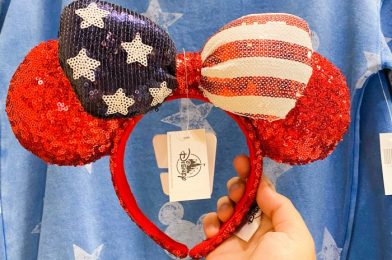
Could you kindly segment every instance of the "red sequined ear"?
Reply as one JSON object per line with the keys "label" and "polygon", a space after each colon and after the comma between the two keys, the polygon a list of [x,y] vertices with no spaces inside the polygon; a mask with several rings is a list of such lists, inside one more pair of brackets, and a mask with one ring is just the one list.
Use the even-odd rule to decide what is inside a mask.
{"label": "red sequined ear", "polygon": [[302,97],[300,97],[294,109],[289,112],[285,119],[269,122],[265,120],[252,120],[260,133],[259,137],[263,148],[264,155],[269,157],[279,162],[294,164],[303,164],[324,158],[331,153],[337,144],[342,138],[348,127],[350,122],[350,99],[349,90],[346,84],[346,80],[340,71],[330,62],[315,51],[312,56],[312,61],[313,73]]}
{"label": "red sequined ear", "polygon": [[8,92],[6,108],[13,132],[21,144],[26,148],[46,162],[61,165],[80,165],[92,162],[109,153],[113,145],[112,139],[124,126],[126,120],[106,120],[95,118],[85,112],[75,95],[68,80],[64,75],[58,60],[58,41],[50,41],[41,44],[31,50],[12,78]]}

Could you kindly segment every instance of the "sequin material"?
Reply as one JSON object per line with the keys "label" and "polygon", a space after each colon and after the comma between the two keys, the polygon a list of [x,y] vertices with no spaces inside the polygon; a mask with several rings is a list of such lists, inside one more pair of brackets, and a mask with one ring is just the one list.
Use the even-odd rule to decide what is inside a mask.
{"label": "sequin material", "polygon": [[63,165],[81,165],[89,163],[109,154],[113,144],[112,140],[114,136],[120,134],[126,122],[122,120],[103,120],[94,117],[85,112],[75,95],[68,80],[64,75],[58,61],[58,48],[57,41],[50,41],[46,43],[42,43],[30,51],[15,73],[11,81],[6,102],[6,111],[14,133],[21,145],[48,163]]}
{"label": "sequin material", "polygon": [[98,8],[97,4],[93,2],[89,4],[86,8],[80,9],[75,10],[75,14],[82,18],[83,20],[80,25],[80,28],[83,29],[89,28],[90,26],[94,26],[100,28],[104,28],[105,24],[103,18],[107,17],[110,13],[109,11]]}
{"label": "sequin material", "polygon": [[[200,53],[196,52],[189,52],[185,54],[178,54],[176,60],[177,69],[176,67],[176,73],[178,84],[178,90],[175,91],[181,91],[182,93],[186,93],[187,85],[189,89],[190,94],[194,92],[198,93],[199,91],[198,89],[200,85],[201,77],[201,70],[202,64],[201,60]],[[185,65],[186,62],[186,67]]]}
{"label": "sequin material", "polygon": [[310,32],[306,22],[300,18],[289,14],[256,14],[239,18],[225,26],[208,40],[201,52],[202,68],[201,88],[205,96],[218,107],[236,114],[257,119],[265,119],[271,121],[284,118],[290,110],[294,108],[297,100],[302,95],[312,73],[311,59],[312,51]]}
{"label": "sequin material", "polygon": [[[78,165],[91,162],[111,152],[110,166],[115,190],[124,209],[140,228],[158,244],[177,257],[202,258],[231,236],[243,221],[254,201],[262,173],[262,157],[267,156],[279,162],[294,164],[303,164],[326,157],[341,139],[348,127],[350,119],[350,98],[344,75],[326,59],[312,51],[309,28],[305,21],[295,16],[286,14],[258,14],[245,16],[228,24],[208,40],[201,53],[190,53],[175,55],[174,44],[166,33],[147,18],[118,6],[101,1],[79,0],[66,7],[61,18],[59,49],[56,40],[41,44],[30,52],[13,77],[9,90],[6,109],[13,131],[22,145],[47,162],[62,165]],[[246,137],[250,156],[251,172],[246,184],[245,194],[236,206],[233,216],[223,224],[217,235],[200,243],[190,250],[184,245],[173,240],[160,230],[141,212],[131,191],[123,166],[125,146],[134,128],[142,116],[134,116],[157,107],[163,102],[186,97],[199,99],[220,106],[236,121]],[[116,117],[134,117],[128,120],[120,119],[99,119],[90,115],[107,118]]]}
{"label": "sequin material", "polygon": [[298,100],[295,108],[287,115],[286,119],[269,122],[265,120],[252,120],[258,131],[263,149],[264,155],[278,162],[294,164],[305,164],[317,160],[323,159],[330,154],[341,139],[348,128],[350,121],[350,101],[349,90],[346,84],[345,78],[339,70],[328,60],[317,53],[313,53],[312,58],[313,73],[308,85],[303,94]]}
{"label": "sequin material", "polygon": [[278,23],[284,23],[287,25],[299,28],[309,34],[310,30],[308,24],[305,20],[298,17],[298,16],[286,13],[265,13],[261,14],[252,14],[246,15],[238,19],[232,21],[223,26],[218,32],[220,32],[229,28],[235,27],[241,25],[262,24],[277,22]]}
{"label": "sequin material", "polygon": [[70,66],[73,71],[73,76],[71,76],[75,79],[79,79],[81,77],[83,77],[93,82],[95,81],[95,70],[102,64],[98,61],[88,57],[87,54],[87,50],[83,48],[78,54],[76,57],[71,58],[67,60],[67,64]]}
{"label": "sequin material", "polygon": [[151,106],[155,106],[158,104],[162,103],[172,92],[172,90],[168,88],[167,89],[167,84],[166,82],[162,82],[159,88],[151,88],[149,89],[150,93],[153,97],[153,102],[152,100]]}
{"label": "sequin material", "polygon": [[[177,84],[175,77],[175,65],[176,49],[174,43],[166,32],[146,17],[122,7],[102,1],[90,0],[78,0],[65,7],[62,13],[59,34],[59,57],[61,65],[84,109],[93,116],[104,118],[117,118],[130,117],[156,109],[161,103],[154,102],[154,98],[150,93],[149,89],[159,88],[162,82],[166,82],[167,88],[172,90],[176,88]],[[136,102],[128,110],[128,114],[116,113],[107,113],[109,108],[102,96],[113,95],[120,87],[127,96]],[[88,57],[100,62],[100,66],[94,69],[94,81],[90,70],[82,70],[81,77],[74,77],[75,70],[68,64],[67,60],[76,57],[84,48]]]}
{"label": "sequin material", "polygon": [[103,95],[103,99],[106,104],[107,104],[108,108],[107,113],[108,115],[116,113],[119,113],[123,115],[127,115],[129,107],[130,107],[136,102],[131,98],[127,97],[122,88],[119,88],[114,95]]}
{"label": "sequin material", "polygon": [[139,33],[138,32],[132,42],[124,42],[120,44],[127,53],[127,61],[125,61],[129,64],[136,62],[138,62],[147,68],[148,64],[147,59],[147,55],[151,54],[153,47],[147,45],[143,43]]}

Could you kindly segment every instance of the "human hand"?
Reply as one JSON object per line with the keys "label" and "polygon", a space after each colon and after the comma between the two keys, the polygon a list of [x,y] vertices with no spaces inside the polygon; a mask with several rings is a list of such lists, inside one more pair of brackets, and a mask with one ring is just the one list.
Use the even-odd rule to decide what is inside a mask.
{"label": "human hand", "polygon": [[[228,239],[207,256],[207,260],[223,259],[227,260],[234,259],[241,259],[292,260],[312,260],[316,259],[314,243],[313,239],[301,216],[289,199],[282,195],[276,192],[271,182],[264,176],[258,190],[256,198],[257,203],[263,213],[260,226],[251,239],[247,243],[234,235]],[[221,197],[217,203],[217,212],[208,213],[204,219],[203,227],[207,238],[211,237],[218,233],[221,223],[228,221],[234,211],[235,203],[239,201],[244,194],[245,190],[245,183],[250,171],[250,167],[249,158],[243,154],[235,158],[233,162],[234,167],[237,171],[238,177],[234,177],[227,182],[228,196]]]}

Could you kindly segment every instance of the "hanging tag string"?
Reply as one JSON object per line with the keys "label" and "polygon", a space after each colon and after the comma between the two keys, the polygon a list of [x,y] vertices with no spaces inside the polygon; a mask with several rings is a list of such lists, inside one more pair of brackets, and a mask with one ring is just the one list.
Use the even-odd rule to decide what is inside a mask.
{"label": "hanging tag string", "polygon": [[186,91],[186,95],[188,100],[187,101],[187,107],[186,111],[187,117],[186,131],[190,130],[189,129],[190,118],[189,111],[189,92],[188,79],[187,64],[186,53],[184,47],[183,50],[184,59],[185,75],[185,79]]}
{"label": "hanging tag string", "polygon": [[392,113],[389,103],[387,96],[384,90],[384,86],[381,79],[380,72],[378,72],[378,77],[380,84],[381,90],[382,88],[383,96],[384,96],[388,111],[390,119],[391,125],[392,123]]}

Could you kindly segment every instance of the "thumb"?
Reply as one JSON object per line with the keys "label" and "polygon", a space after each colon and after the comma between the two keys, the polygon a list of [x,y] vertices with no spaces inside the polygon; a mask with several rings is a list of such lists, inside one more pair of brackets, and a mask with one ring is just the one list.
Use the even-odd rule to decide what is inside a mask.
{"label": "thumb", "polygon": [[265,215],[271,220],[273,228],[276,232],[282,232],[287,234],[293,238],[305,238],[302,236],[311,237],[310,233],[308,230],[301,216],[292,203],[289,199],[273,190],[268,183],[268,182],[264,177],[259,187],[256,200],[257,200],[258,205]]}

